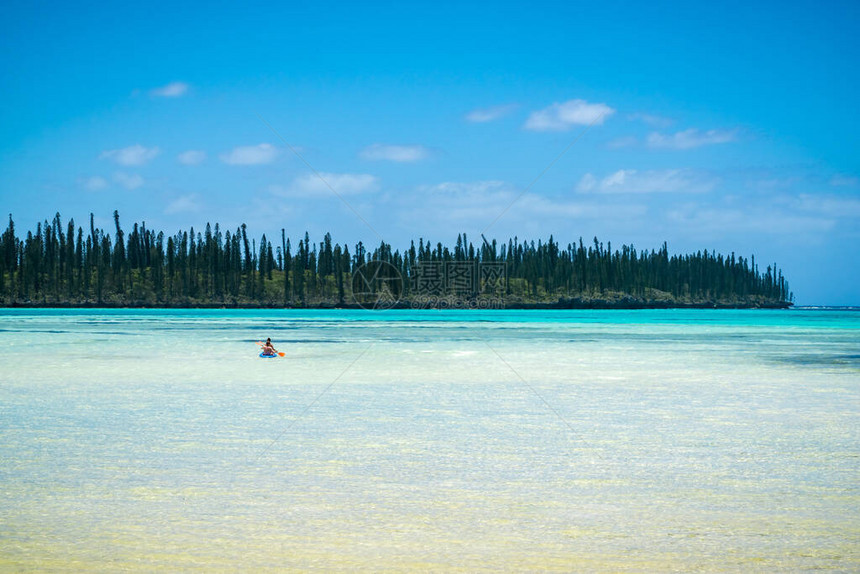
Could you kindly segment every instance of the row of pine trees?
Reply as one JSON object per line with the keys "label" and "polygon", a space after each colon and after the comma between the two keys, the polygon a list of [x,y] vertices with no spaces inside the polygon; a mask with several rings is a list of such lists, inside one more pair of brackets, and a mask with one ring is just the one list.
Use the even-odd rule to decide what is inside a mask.
{"label": "row of pine trees", "polygon": [[[706,252],[670,256],[665,242],[657,251],[637,251],[632,245],[613,250],[611,243],[573,243],[563,246],[550,237],[546,242],[510,240],[506,243],[482,241],[477,248],[461,233],[452,248],[420,239],[402,252],[383,242],[371,250],[359,242],[353,249],[333,242],[328,232],[320,243],[313,243],[306,232],[294,248],[283,229],[274,243],[270,238],[250,239],[244,224],[232,232],[207,224],[204,231],[187,230],[169,236],[136,223],[128,233],[122,229],[118,212],[114,212],[115,229],[111,233],[95,226],[91,214],[87,230],[70,220],[64,225],[59,214],[19,238],[11,214],[7,228],[0,238],[0,305],[26,304],[184,306],[207,305],[249,305],[284,306],[347,305],[367,296],[365,274],[370,262],[385,262],[386,273],[373,272],[372,290],[394,290],[390,295],[406,302],[424,294],[419,283],[423,270],[446,273],[444,265],[474,267],[474,281],[457,294],[469,298],[494,297],[511,304],[545,303],[567,299],[610,300],[625,297],[640,301],[684,304],[713,303],[732,305],[783,305],[794,300],[782,272],[773,264],[761,272],[753,259]],[[497,281],[490,283],[476,269],[495,265]],[[393,274],[403,278],[403,282],[384,281]]]}

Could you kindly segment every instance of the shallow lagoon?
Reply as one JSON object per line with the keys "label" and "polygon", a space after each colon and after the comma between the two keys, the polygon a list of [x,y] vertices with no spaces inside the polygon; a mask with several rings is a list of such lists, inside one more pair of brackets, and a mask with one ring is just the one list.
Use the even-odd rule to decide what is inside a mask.
{"label": "shallow lagoon", "polygon": [[[520,570],[858,570],[860,558],[860,313],[847,311],[312,311],[2,310],[0,322],[0,569],[77,570],[229,569]],[[270,335],[285,359],[259,360],[255,341]]]}

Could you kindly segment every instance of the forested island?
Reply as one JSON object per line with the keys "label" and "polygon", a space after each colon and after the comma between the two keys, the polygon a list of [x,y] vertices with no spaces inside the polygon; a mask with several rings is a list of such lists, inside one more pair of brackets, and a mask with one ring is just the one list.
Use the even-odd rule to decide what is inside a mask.
{"label": "forested island", "polygon": [[305,233],[294,247],[283,228],[274,242],[265,235],[251,240],[244,224],[232,232],[207,224],[204,231],[191,229],[168,235],[137,223],[127,232],[121,228],[119,214],[114,212],[115,228],[109,231],[95,227],[92,213],[86,230],[71,220],[64,224],[59,214],[19,237],[12,216],[0,239],[0,306],[91,307],[228,307],[499,308],[655,308],[680,307],[787,308],[794,302],[784,275],[774,264],[761,271],[754,259],[705,251],[671,256],[665,243],[657,250],[638,250],[628,244],[614,250],[611,243],[577,241],[563,246],[553,238],[524,242],[515,237],[501,243],[484,239],[476,246],[460,233],[453,248],[421,238],[401,251],[382,241],[376,247],[339,245],[328,232],[318,244]]}

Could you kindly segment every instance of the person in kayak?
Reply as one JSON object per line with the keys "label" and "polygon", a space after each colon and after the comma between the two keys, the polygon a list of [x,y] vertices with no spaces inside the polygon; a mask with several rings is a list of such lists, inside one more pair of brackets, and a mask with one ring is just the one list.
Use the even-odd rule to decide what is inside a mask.
{"label": "person in kayak", "polygon": [[278,353],[276,349],[272,346],[271,338],[267,338],[266,342],[263,346],[262,350],[262,354],[268,356],[274,356]]}

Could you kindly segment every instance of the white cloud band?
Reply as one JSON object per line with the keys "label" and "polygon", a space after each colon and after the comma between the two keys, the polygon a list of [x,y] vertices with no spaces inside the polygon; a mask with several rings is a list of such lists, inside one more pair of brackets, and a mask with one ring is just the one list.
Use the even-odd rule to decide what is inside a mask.
{"label": "white cloud band", "polygon": [[363,149],[359,155],[363,159],[373,161],[390,161],[404,163],[416,162],[425,159],[429,156],[429,151],[424,147],[420,145],[412,145],[408,146],[398,145],[392,145],[374,144]]}
{"label": "white cloud band", "polygon": [[189,150],[179,154],[177,158],[179,162],[185,165],[198,165],[204,162],[207,156],[206,152],[199,150]]}
{"label": "white cloud band", "polygon": [[529,117],[523,127],[533,131],[567,131],[574,125],[600,125],[616,111],[604,103],[592,104],[580,99],[574,99],[561,103],[555,103],[544,109],[533,112]]}
{"label": "white cloud band", "polygon": [[601,179],[597,178],[590,173],[585,174],[578,183],[576,189],[582,193],[616,194],[688,193],[706,193],[712,190],[718,182],[717,178],[695,170],[687,169],[652,170],[643,171],[621,169]]}
{"label": "white cloud band", "polygon": [[340,174],[323,172],[318,174],[309,173],[296,177],[289,186],[272,186],[268,189],[274,194],[285,197],[316,197],[333,195],[332,189],[339,195],[356,195],[378,191],[379,181],[377,177],[367,174],[356,174],[346,173]]}
{"label": "white cloud band", "polygon": [[647,145],[652,148],[658,148],[684,150],[709,145],[718,144],[731,142],[737,139],[737,130],[708,130],[703,132],[695,128],[691,128],[668,135],[664,135],[657,132],[650,133],[647,139]]}
{"label": "white cloud band", "polygon": [[270,144],[266,143],[262,143],[254,146],[242,146],[236,147],[231,150],[220,155],[221,161],[229,165],[259,165],[268,164],[274,161],[278,154],[278,150]]}
{"label": "white cloud band", "polygon": [[150,90],[150,95],[157,97],[179,97],[184,95],[188,91],[189,85],[183,82],[172,82],[164,86]]}
{"label": "white cloud band", "polygon": [[161,152],[158,147],[147,148],[138,144],[124,148],[104,151],[100,154],[99,159],[106,159],[123,166],[140,166],[146,164],[157,156]]}

